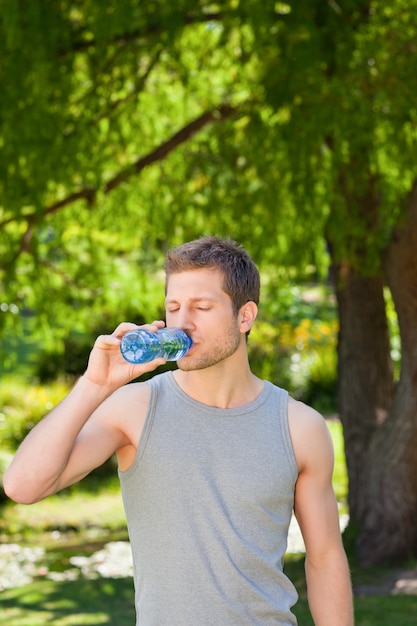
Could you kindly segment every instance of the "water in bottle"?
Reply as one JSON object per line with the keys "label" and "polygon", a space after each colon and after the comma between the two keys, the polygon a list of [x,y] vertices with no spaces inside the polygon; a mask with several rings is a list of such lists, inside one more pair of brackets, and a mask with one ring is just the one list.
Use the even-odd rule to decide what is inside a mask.
{"label": "water in bottle", "polygon": [[155,333],[142,329],[135,329],[126,333],[122,338],[120,346],[120,350],[124,358],[129,362],[135,364],[149,362],[159,357],[163,357],[168,361],[176,361],[180,359],[187,353],[191,346],[192,342],[191,338],[182,330],[177,328],[162,328]]}

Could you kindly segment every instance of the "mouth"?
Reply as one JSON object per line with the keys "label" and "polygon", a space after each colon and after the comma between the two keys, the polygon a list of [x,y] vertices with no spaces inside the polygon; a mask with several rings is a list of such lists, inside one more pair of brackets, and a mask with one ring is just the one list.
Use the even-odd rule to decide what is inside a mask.
{"label": "mouth", "polygon": [[190,354],[194,349],[196,345],[193,341],[189,349],[186,354],[185,354],[183,358],[184,358]]}

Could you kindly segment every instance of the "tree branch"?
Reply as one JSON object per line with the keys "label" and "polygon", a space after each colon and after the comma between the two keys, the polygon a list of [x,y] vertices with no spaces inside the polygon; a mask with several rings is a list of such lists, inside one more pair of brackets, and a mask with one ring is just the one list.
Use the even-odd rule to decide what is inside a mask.
{"label": "tree branch", "polygon": [[[136,175],[148,166],[163,159],[176,148],[187,141],[200,130],[211,123],[220,122],[234,114],[237,109],[229,104],[224,104],[213,110],[207,111],[181,129],[165,142],[160,145],[154,150],[138,160],[127,168],[121,171],[108,181],[102,192],[106,195],[122,183],[125,182],[134,175]],[[45,209],[43,215],[50,215],[80,199],[84,199],[93,205],[97,191],[97,189],[86,187],[69,195],[61,200],[54,203]]]}
{"label": "tree branch", "polygon": [[[181,129],[165,142],[143,157],[139,159],[127,168],[121,171],[108,181],[103,190],[105,196],[119,185],[140,172],[148,166],[163,159],[176,148],[191,138],[200,130],[209,124],[223,121],[234,114],[239,109],[228,104],[223,104],[215,109],[205,112]],[[86,200],[90,205],[94,204],[95,199],[98,189],[86,186],[53,203],[42,212],[42,216],[47,216],[55,213],[78,200]],[[24,216],[28,227],[23,237],[20,252],[27,251],[32,234],[32,227],[38,213],[31,213]],[[0,229],[16,220],[14,215],[0,222]]]}
{"label": "tree branch", "polygon": [[[142,37],[148,37],[160,33],[162,25],[159,21],[158,23],[149,25],[146,31],[138,28],[126,33],[117,36],[107,43],[120,44],[124,44]],[[183,16],[183,25],[186,26],[198,23],[221,21],[224,16],[231,13],[231,11],[227,12],[210,12]],[[81,52],[90,49],[96,45],[96,39],[80,39],[74,42],[70,49],[62,49],[57,52],[60,57],[64,57],[71,53]]]}
{"label": "tree branch", "polygon": [[133,164],[113,177],[106,185],[103,192],[107,194],[120,184],[141,171],[146,167],[154,162],[162,160],[171,152],[180,145],[184,143],[188,140],[204,127],[211,123],[222,121],[234,113],[236,109],[230,105],[225,104],[214,110],[210,111],[204,113],[175,134],[168,140],[157,147],[154,151],[139,159]]}
{"label": "tree branch", "polygon": [[59,201],[56,202],[49,207],[44,210],[43,214],[44,216],[52,214],[58,211],[68,205],[78,200],[86,199],[89,204],[93,204],[94,202],[97,191],[96,189],[89,187],[85,187],[78,191],[72,193],[68,196]]}

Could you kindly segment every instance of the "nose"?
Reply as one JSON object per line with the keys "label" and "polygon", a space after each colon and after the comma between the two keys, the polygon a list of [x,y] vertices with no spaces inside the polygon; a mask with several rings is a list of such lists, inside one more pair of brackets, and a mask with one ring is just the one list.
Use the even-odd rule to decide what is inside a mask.
{"label": "nose", "polygon": [[181,309],[171,314],[167,313],[167,324],[170,326],[174,326],[182,329],[186,332],[192,331],[195,327],[191,310],[186,307],[181,307]]}
{"label": "nose", "polygon": [[195,326],[194,323],[192,315],[190,311],[184,311],[180,316],[179,323],[179,327],[185,331],[188,332],[193,330]]}

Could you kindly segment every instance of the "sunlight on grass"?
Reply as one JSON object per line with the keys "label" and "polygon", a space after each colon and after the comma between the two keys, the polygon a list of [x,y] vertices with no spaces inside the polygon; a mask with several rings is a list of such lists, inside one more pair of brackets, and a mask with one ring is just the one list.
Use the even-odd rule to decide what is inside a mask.
{"label": "sunlight on grass", "polygon": [[30,506],[11,503],[4,507],[0,521],[0,534],[19,535],[27,538],[38,533],[50,532],[54,530],[61,531],[72,529],[81,530],[98,528],[103,535],[102,530],[115,531],[126,527],[125,517],[122,499],[117,476],[104,479],[100,488],[100,480],[95,486],[94,492],[89,490],[81,484],[74,488],[69,489]]}
{"label": "sunlight on grass", "polygon": [[333,484],[337,499],[340,504],[346,504],[348,491],[348,481],[345,457],[344,448],[343,430],[340,421],[336,420],[328,420],[327,423],[333,442],[335,454],[335,464],[333,476]]}
{"label": "sunlight on grass", "polygon": [[[99,579],[91,580],[83,579],[58,583],[43,579],[22,587],[4,590],[0,596],[0,621],[8,626],[43,626],[48,623],[58,626],[94,625],[127,626],[134,624],[133,588],[132,578],[126,579]],[[416,622],[416,597],[407,595],[358,597],[355,601],[355,626],[413,626]],[[305,590],[304,567],[304,558],[296,554],[288,558],[285,569],[299,591],[300,598],[294,610],[299,622],[300,626],[313,626],[313,622],[309,613]]]}
{"label": "sunlight on grass", "polygon": [[[0,596],[0,623],[9,626],[44,626],[49,623],[58,626],[133,626],[135,619],[133,585],[132,578],[105,579],[101,578],[90,580],[84,577],[59,583],[43,576],[24,586],[4,589]],[[0,522],[4,537],[15,530],[19,543],[29,542],[41,544],[46,540],[53,543],[54,528],[58,529],[62,540],[67,529],[72,528],[73,536],[71,543],[82,542],[84,552],[89,539],[90,530],[96,531],[105,542],[105,533],[122,529],[126,532],[125,518],[118,480],[116,473],[112,478],[97,476],[34,505],[28,506],[9,504],[3,508],[3,518]],[[356,597],[355,604],[355,626],[413,626],[416,622],[416,597],[407,595]],[[300,597],[294,611],[301,626],[313,626],[306,597],[304,566],[304,556],[287,554],[285,569],[298,590]],[[328,420],[328,426],[334,443],[335,453],[334,484],[339,503],[346,505],[347,481],[342,428],[339,420]],[[382,569],[376,569],[371,574],[374,583],[387,573]],[[361,579],[363,573],[361,569],[352,572],[354,582]]]}
{"label": "sunlight on grass", "polygon": [[90,581],[86,579],[74,582],[57,583],[47,580],[39,581],[23,587],[3,591],[0,598],[1,623],[10,626],[44,626],[46,622],[58,626],[93,625],[98,626],[102,624],[122,626],[131,626],[134,622],[133,588],[131,579],[113,580],[103,580],[99,579]]}

